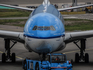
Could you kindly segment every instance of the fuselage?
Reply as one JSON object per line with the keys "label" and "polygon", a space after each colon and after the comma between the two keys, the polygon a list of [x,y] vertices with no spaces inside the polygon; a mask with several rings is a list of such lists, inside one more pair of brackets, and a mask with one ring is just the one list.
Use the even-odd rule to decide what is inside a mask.
{"label": "fuselage", "polygon": [[65,35],[64,22],[63,18],[59,11],[52,5],[51,4],[49,5],[42,5],[44,4],[41,5],[36,9],[33,11],[29,17],[29,18],[26,23],[24,30],[25,42],[25,46],[29,51],[33,51],[39,53],[48,53],[56,51],[61,50],[65,47],[64,38]]}

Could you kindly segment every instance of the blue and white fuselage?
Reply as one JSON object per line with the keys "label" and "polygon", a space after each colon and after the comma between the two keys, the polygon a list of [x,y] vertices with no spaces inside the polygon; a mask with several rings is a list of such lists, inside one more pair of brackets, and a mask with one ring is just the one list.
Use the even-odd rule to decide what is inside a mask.
{"label": "blue and white fuselage", "polygon": [[36,9],[32,12],[27,22],[26,23],[24,30],[25,41],[25,45],[26,47],[29,51],[33,51],[39,53],[48,53],[53,52],[58,50],[62,50],[65,46],[65,43],[63,42],[64,40],[65,32],[64,25],[64,21],[60,13],[53,5],[49,4],[43,4],[41,5]]}

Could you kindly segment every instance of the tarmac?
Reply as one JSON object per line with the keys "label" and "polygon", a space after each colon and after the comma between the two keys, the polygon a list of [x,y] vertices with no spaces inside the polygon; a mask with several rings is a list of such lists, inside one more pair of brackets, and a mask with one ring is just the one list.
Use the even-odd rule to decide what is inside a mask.
{"label": "tarmac", "polygon": [[86,14],[80,14],[68,15],[63,15],[64,19],[84,19],[93,20],[93,13],[89,13],[91,14],[88,13]]}

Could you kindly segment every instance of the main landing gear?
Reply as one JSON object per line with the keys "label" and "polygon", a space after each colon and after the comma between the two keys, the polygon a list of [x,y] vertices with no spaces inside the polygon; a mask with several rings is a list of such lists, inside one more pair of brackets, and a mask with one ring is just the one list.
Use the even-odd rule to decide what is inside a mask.
{"label": "main landing gear", "polygon": [[46,58],[46,54],[43,54],[42,56],[42,60],[45,60]]}
{"label": "main landing gear", "polygon": [[[89,63],[89,56],[88,53],[85,53],[85,56],[84,53],[86,48],[86,39],[82,39],[80,40],[80,46],[77,44],[78,43],[78,41],[73,43],[76,44],[76,45],[80,49],[80,55],[77,53],[75,54],[75,61],[76,63],[79,63],[79,61],[83,60],[83,61],[85,61],[85,63]],[[80,47],[81,46],[81,47]]]}
{"label": "main landing gear", "polygon": [[3,53],[2,56],[2,63],[5,63],[7,61],[5,60],[10,60],[14,63],[16,58],[15,55],[15,53],[13,53],[11,54],[10,52],[11,48],[18,42],[11,41],[14,43],[10,48],[10,39],[4,39],[5,41],[5,52],[7,53]]}

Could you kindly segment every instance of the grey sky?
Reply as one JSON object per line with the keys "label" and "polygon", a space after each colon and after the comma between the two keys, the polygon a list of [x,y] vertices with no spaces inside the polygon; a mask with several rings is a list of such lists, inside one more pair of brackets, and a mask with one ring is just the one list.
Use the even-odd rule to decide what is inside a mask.
{"label": "grey sky", "polygon": [[[0,3],[13,4],[40,4],[44,1],[42,0],[0,0]],[[50,0],[51,3],[71,3],[73,1],[71,0]],[[78,0],[78,2],[92,2],[93,4],[93,0]]]}

